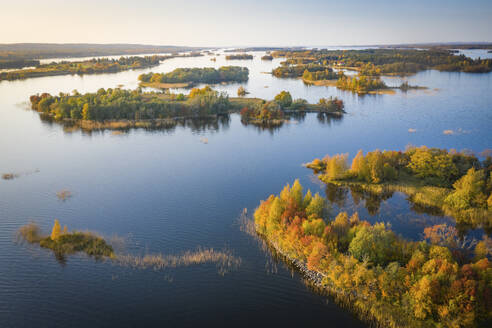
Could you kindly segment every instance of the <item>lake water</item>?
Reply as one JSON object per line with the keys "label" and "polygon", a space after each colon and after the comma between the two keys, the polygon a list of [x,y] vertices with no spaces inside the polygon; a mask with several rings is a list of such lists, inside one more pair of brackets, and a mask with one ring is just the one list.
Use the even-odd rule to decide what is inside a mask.
{"label": "lake water", "polygon": [[[0,327],[118,327],[273,326],[301,326],[330,323],[339,327],[365,327],[357,319],[325,297],[312,292],[303,282],[301,277],[260,249],[254,239],[241,231],[237,219],[245,207],[251,213],[261,201],[298,177],[304,186],[331,198],[334,214],[341,208],[351,212],[357,209],[365,220],[391,222],[395,231],[411,239],[418,239],[426,226],[443,222],[454,224],[452,219],[414,211],[404,195],[398,194],[381,202],[355,203],[349,193],[326,189],[302,164],[323,155],[348,152],[352,157],[360,149],[403,149],[410,144],[444,148],[469,149],[478,153],[492,146],[492,74],[449,73],[426,71],[407,78],[410,84],[425,86],[429,89],[391,95],[359,96],[330,87],[306,86],[297,79],[277,79],[268,74],[281,60],[261,61],[259,52],[252,61],[225,61],[223,52],[214,63],[210,56],[171,59],[154,68],[110,74],[48,77],[0,83],[0,173],[16,172],[20,176],[12,181],[0,180]],[[347,113],[342,119],[331,120],[312,114],[274,130],[265,130],[241,124],[238,114],[219,124],[183,126],[167,131],[133,130],[126,134],[67,132],[61,126],[42,121],[37,113],[28,109],[27,101],[30,95],[43,92],[93,92],[100,88],[117,87],[136,88],[138,74],[151,71],[166,72],[178,67],[218,67],[225,65],[248,66],[251,78],[244,85],[250,96],[270,99],[281,90],[289,90],[293,96],[316,102],[320,97],[337,96],[344,100]],[[213,263],[158,271],[127,268],[78,255],[70,257],[61,265],[49,251],[15,242],[15,233],[20,226],[35,220],[46,232],[51,229],[55,217],[72,229],[96,231],[105,236],[116,235],[126,239],[124,252],[138,255],[158,253],[177,254],[200,247],[229,250],[242,260],[240,268],[221,276]],[[57,199],[56,192],[69,189],[74,196],[64,202]],[[216,86],[234,96],[239,84]],[[385,78],[389,85],[401,84],[400,78]],[[200,138],[209,138],[206,145]]]}

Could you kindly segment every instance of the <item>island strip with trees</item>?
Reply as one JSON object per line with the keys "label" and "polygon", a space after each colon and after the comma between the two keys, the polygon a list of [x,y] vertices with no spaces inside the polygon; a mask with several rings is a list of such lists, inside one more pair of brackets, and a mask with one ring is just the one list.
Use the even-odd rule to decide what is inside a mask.
{"label": "island strip with trees", "polygon": [[319,174],[319,179],[328,184],[354,187],[363,192],[374,195],[379,195],[391,192],[403,192],[409,197],[409,201],[423,209],[427,208],[438,214],[454,217],[458,223],[472,228],[481,227],[490,232],[492,228],[492,157],[488,156],[481,162],[474,154],[423,147],[410,147],[404,151],[372,151],[364,155],[362,151],[358,152],[349,167],[347,154],[339,154],[315,160],[305,165]]}
{"label": "island strip with trees", "polygon": [[[277,58],[285,58],[281,65],[272,71],[273,76],[281,78],[301,78],[307,84],[330,86],[360,94],[369,93],[394,93],[394,89],[405,91],[412,89],[425,89],[425,87],[410,85],[406,82],[397,87],[391,87],[381,80],[381,75],[398,75],[403,76],[416,73],[423,70],[432,69],[443,71],[456,71],[472,73],[484,73],[492,71],[492,59],[472,59],[463,55],[456,55],[451,50],[433,49],[426,50],[404,49],[378,49],[356,50],[309,50],[287,51],[274,51],[271,55]],[[358,71],[356,76],[348,76],[343,73],[342,69]]]}
{"label": "island strip with trees", "polygon": [[248,54],[244,53],[245,54],[238,54],[226,55],[225,59],[228,60],[251,60],[253,59],[253,55]]}
{"label": "island strip with trees", "polygon": [[58,63],[40,64],[35,67],[4,72],[0,72],[0,81],[5,80],[15,80],[38,77],[62,75],[71,75],[75,74],[79,75],[105,73],[112,73],[135,69],[140,69],[152,67],[159,65],[161,61],[178,57],[184,57],[197,56],[201,54],[188,53],[190,54],[172,55],[159,55],[139,57],[141,56],[123,57],[118,59],[100,58],[94,58],[90,60],[78,61],[68,62],[70,61],[63,61]]}
{"label": "island strip with trees", "polygon": [[209,118],[216,119],[220,116],[225,116],[231,113],[241,113],[242,122],[256,124],[277,124],[280,119],[278,115],[282,115],[282,121],[290,115],[295,113],[316,112],[339,116],[344,113],[344,105],[342,100],[336,99],[321,99],[318,104],[309,104],[303,99],[292,101],[291,94],[285,91],[276,96],[274,100],[268,101],[259,98],[229,97],[226,93],[213,90],[209,85],[202,88],[193,88],[188,95],[165,92],[144,92],[140,87],[134,90],[114,89],[100,89],[94,93],[79,94],[76,90],[70,94],[51,95],[47,93],[30,96],[31,108],[41,113],[43,117],[61,123],[86,130],[142,128],[154,129],[174,127],[179,120],[195,118]]}
{"label": "island strip with trees", "polygon": [[59,58],[93,57],[98,56],[132,56],[146,54],[160,54],[164,53],[171,54],[176,54],[185,52],[197,54],[202,48],[179,46],[165,46],[147,45],[125,44],[77,44],[31,43],[16,43],[12,44],[0,44],[0,69],[7,69],[40,66],[40,59]]}
{"label": "island strip with trees", "polygon": [[217,69],[211,67],[199,68],[179,68],[167,73],[154,73],[152,72],[140,75],[138,78],[142,87],[150,87],[159,89],[178,88],[182,88],[189,87],[195,84],[201,83],[208,84],[213,84],[235,82],[239,83],[248,81],[249,75],[249,71],[247,67],[231,66],[224,66]]}

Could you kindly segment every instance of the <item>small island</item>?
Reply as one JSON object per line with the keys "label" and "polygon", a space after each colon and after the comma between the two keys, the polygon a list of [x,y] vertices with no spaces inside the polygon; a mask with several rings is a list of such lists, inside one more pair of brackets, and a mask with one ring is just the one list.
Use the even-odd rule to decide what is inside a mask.
{"label": "small island", "polygon": [[308,104],[306,100],[298,99],[293,101],[289,92],[283,90],[272,102],[257,98],[229,97],[226,93],[215,91],[209,85],[202,88],[193,88],[188,95],[165,92],[143,92],[141,88],[134,90],[112,89],[100,89],[95,93],[80,94],[76,90],[71,94],[60,93],[57,97],[46,93],[30,96],[31,108],[41,113],[45,117],[60,123],[85,130],[99,130],[108,129],[121,130],[133,128],[162,129],[175,127],[180,120],[199,118],[216,119],[220,116],[226,116],[232,113],[242,112],[243,122],[255,124],[277,124],[281,123],[275,113],[280,110],[282,116],[296,113],[315,112],[341,116],[344,112],[344,106],[343,101],[336,98],[321,99],[318,104]]}
{"label": "small island", "polygon": [[345,114],[343,101],[337,98],[321,98],[317,104],[309,104],[305,99],[300,99],[292,100],[292,96],[288,91],[283,91],[274,97],[273,101],[259,103],[254,106],[244,106],[240,112],[242,123],[273,127],[282,125],[290,115],[311,112],[323,114],[341,116],[344,112]]}
{"label": "small island", "polygon": [[262,55],[261,59],[264,60],[270,61],[273,60],[273,56],[272,56],[268,54],[263,56]]}
{"label": "small island", "polygon": [[233,55],[227,55],[226,58],[225,56],[226,60],[251,60],[253,59],[253,55],[247,54],[231,54]]}
{"label": "small island", "polygon": [[408,148],[405,152],[393,151],[377,151],[370,152],[365,155],[360,151],[354,158],[349,168],[347,154],[340,154],[325,157],[323,160],[317,159],[305,166],[319,173],[319,179],[326,183],[347,186],[355,186],[364,191],[376,195],[391,191],[398,191],[407,194],[411,202],[423,208],[430,208],[440,213],[454,217],[457,222],[476,227],[492,228],[492,157],[488,157],[481,163],[475,155],[422,146]]}
{"label": "small island", "polygon": [[341,71],[336,73],[332,67],[323,65],[310,63],[306,64],[289,65],[284,63],[279,67],[275,68],[272,72],[273,75],[280,78],[301,78],[305,84],[320,86],[332,86],[342,90],[345,90],[360,94],[384,94],[382,93],[390,94],[395,93],[394,89],[399,89],[405,92],[411,89],[426,89],[426,87],[416,86],[411,86],[406,82],[397,87],[390,87],[381,80],[379,70],[374,68],[374,65],[370,64],[365,65],[359,70],[357,75],[352,77],[346,75]]}
{"label": "small island", "polygon": [[75,231],[69,232],[66,225],[62,230],[59,221],[55,219],[51,234],[49,235],[44,235],[36,224],[31,223],[20,228],[18,233],[21,238],[29,243],[36,244],[43,248],[51,249],[59,260],[64,261],[66,255],[74,254],[80,252],[97,259],[110,258],[114,258],[115,256],[112,246],[108,244],[102,237],[90,232],[81,232]]}
{"label": "small island", "polygon": [[306,194],[297,179],[292,186],[286,185],[278,196],[271,195],[261,203],[254,213],[254,229],[273,251],[295,267],[317,288],[330,294],[341,304],[352,310],[363,320],[376,326],[393,327],[434,327],[443,323],[447,326],[466,327],[484,327],[492,318],[490,310],[492,304],[489,296],[492,292],[491,263],[488,258],[487,239],[479,241],[472,251],[461,246],[457,232],[452,226],[442,225],[425,228],[422,241],[409,241],[399,236],[385,223],[370,223],[361,219],[356,211],[351,217],[345,211],[331,217],[326,209],[326,200],[318,194],[313,195],[309,189]]}
{"label": "small island", "polygon": [[200,83],[212,84],[234,82],[238,82],[238,83],[247,81],[249,77],[249,71],[247,67],[231,66],[224,66],[217,69],[209,67],[203,68],[179,68],[167,73],[152,73],[141,74],[138,78],[141,82],[140,85],[144,87],[149,87],[161,89],[176,88],[182,88],[189,87],[195,84]]}

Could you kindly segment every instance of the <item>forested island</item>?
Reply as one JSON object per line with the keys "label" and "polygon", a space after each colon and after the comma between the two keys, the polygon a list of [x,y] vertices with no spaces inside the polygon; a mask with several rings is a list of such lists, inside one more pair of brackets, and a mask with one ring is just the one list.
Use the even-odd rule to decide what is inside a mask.
{"label": "forested island", "polygon": [[393,191],[398,191],[407,194],[411,202],[422,208],[429,208],[434,212],[454,217],[458,223],[473,227],[483,227],[489,231],[492,227],[492,157],[488,156],[482,163],[475,155],[422,146],[408,148],[405,152],[395,151],[377,151],[370,152],[365,155],[360,150],[349,167],[347,154],[339,154],[321,159],[316,159],[306,166],[320,173],[319,178],[326,183],[348,186],[354,186],[367,193],[377,195]]}
{"label": "forested island", "polygon": [[279,126],[283,124],[285,120],[289,115],[298,113],[313,112],[322,113],[332,115],[342,115],[344,113],[344,105],[343,101],[337,98],[321,98],[317,104],[309,104],[305,99],[297,99],[293,100],[291,95],[288,91],[283,91],[274,97],[274,101],[263,102],[254,106],[246,106],[242,108],[240,113],[242,122],[250,124],[265,126]]}
{"label": "forested island", "polygon": [[245,54],[234,54],[232,55],[227,55],[226,58],[225,56],[226,60],[251,60],[253,59],[253,55]]}
{"label": "forested island", "polygon": [[287,58],[283,65],[301,65],[310,64],[321,65],[331,67],[348,68],[359,70],[369,64],[374,65],[374,71],[379,74],[396,75],[404,75],[413,74],[423,70],[432,69],[443,71],[457,71],[475,73],[484,73],[492,71],[492,59],[472,59],[463,55],[455,55],[450,50],[434,49],[421,50],[409,49],[377,49],[355,50],[329,50],[323,49],[321,50],[279,51],[275,51],[271,53],[273,57],[282,57]]}
{"label": "forested island", "polygon": [[70,62],[64,61],[59,63],[55,63],[39,65],[32,69],[24,69],[6,72],[0,72],[0,80],[16,80],[37,77],[61,75],[77,74],[82,75],[86,74],[111,73],[134,69],[138,69],[151,67],[159,65],[161,61],[175,57],[176,56],[168,56],[122,57],[118,59],[110,59],[104,58],[81,61]]}
{"label": "forested island", "polygon": [[215,118],[235,112],[241,112],[244,122],[268,124],[276,124],[279,117],[271,114],[278,110],[287,115],[293,112],[319,112],[336,115],[343,115],[343,101],[338,99],[321,99],[318,104],[308,104],[306,100],[301,99],[293,101],[289,93],[285,91],[276,96],[274,100],[270,102],[262,99],[241,97],[231,98],[226,94],[214,90],[208,86],[201,88],[193,88],[188,95],[165,92],[144,92],[139,88],[135,90],[109,89],[100,89],[94,93],[79,94],[76,90],[71,94],[60,93],[57,97],[46,93],[30,96],[31,108],[56,121],[72,125],[87,130],[143,128],[166,128],[175,126],[178,119],[197,118]]}
{"label": "forested island", "polygon": [[218,69],[212,68],[179,68],[167,73],[155,73],[151,72],[146,74],[141,74],[138,78],[141,82],[141,86],[159,88],[163,89],[167,88],[188,87],[196,83],[215,84],[225,82],[244,82],[248,80],[249,76],[249,71],[247,67],[229,66],[223,66]]}
{"label": "forested island", "polygon": [[131,55],[156,53],[165,53],[176,54],[180,52],[201,50],[201,48],[192,47],[174,46],[141,45],[133,44],[65,44],[43,43],[18,43],[14,44],[0,44],[0,69],[9,68],[21,68],[39,65],[39,59],[54,58],[105,56],[123,55],[127,56]]}
{"label": "forested island", "polygon": [[280,78],[301,78],[304,83],[321,86],[335,86],[340,89],[350,91],[361,94],[368,93],[372,93],[395,92],[391,89],[400,89],[404,91],[411,89],[418,89],[426,87],[412,86],[405,82],[400,87],[390,87],[383,82],[380,78],[380,73],[375,70],[373,64],[368,64],[362,67],[356,76],[347,76],[342,71],[338,72],[334,71],[331,67],[318,64],[312,64],[285,65],[275,68],[272,72],[273,75]]}
{"label": "forested island", "polygon": [[[492,59],[472,59],[462,55],[454,55],[451,50],[433,49],[424,50],[402,49],[368,49],[366,50],[310,50],[288,51],[275,51],[270,54],[274,57],[282,57],[286,59],[281,65],[272,71],[273,76],[281,78],[301,78],[307,84],[330,86],[335,86],[340,89],[362,94],[367,93],[394,93],[393,89],[400,89],[404,91],[411,89],[421,89],[426,87],[416,86],[410,86],[407,82],[398,87],[389,87],[381,79],[381,75],[404,75],[413,74],[426,69],[435,69],[443,71],[459,71],[473,73],[483,73],[492,71]],[[344,74],[340,69],[357,70],[357,76],[350,77]]]}
{"label": "forested island", "polygon": [[345,212],[341,212],[335,217],[330,217],[326,210],[326,200],[318,194],[313,195],[309,189],[305,195],[301,185],[297,179],[292,186],[286,185],[278,196],[272,195],[260,204],[254,214],[254,225],[257,233],[278,253],[304,273],[307,279],[322,290],[331,293],[338,303],[351,309],[363,320],[375,326],[390,327],[485,327],[492,318],[492,281],[490,255],[490,239],[486,238],[478,242],[473,249],[463,248],[455,230],[452,226],[443,225],[425,228],[422,241],[409,241],[397,235],[388,224],[380,223],[371,224],[361,219],[356,211],[351,217]]}

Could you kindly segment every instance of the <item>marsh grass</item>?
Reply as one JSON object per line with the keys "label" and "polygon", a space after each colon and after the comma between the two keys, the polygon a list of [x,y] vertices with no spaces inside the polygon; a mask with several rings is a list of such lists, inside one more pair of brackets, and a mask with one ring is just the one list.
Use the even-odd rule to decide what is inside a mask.
{"label": "marsh grass", "polygon": [[37,169],[35,169],[35,170],[20,172],[15,172],[3,173],[1,176],[2,179],[7,180],[12,180],[18,178],[23,175],[28,175],[32,174],[37,173],[41,170]]}
{"label": "marsh grass", "polygon": [[62,201],[65,201],[72,197],[73,195],[71,191],[66,189],[64,189],[56,193],[58,199]]}
{"label": "marsh grass", "polygon": [[19,242],[27,242],[32,244],[35,243],[39,243],[41,239],[46,238],[46,236],[42,234],[41,230],[37,224],[33,222],[31,222],[26,225],[22,226],[17,232],[16,236],[16,240]]}
{"label": "marsh grass", "polygon": [[12,180],[19,177],[21,175],[14,173],[6,173],[2,174],[2,179],[7,180]]}
{"label": "marsh grass", "polygon": [[194,251],[187,251],[179,255],[154,254],[150,254],[142,256],[124,255],[119,255],[114,258],[113,262],[123,266],[140,269],[153,269],[157,271],[172,268],[193,266],[196,265],[211,263],[216,265],[219,274],[223,275],[232,271],[237,270],[241,263],[241,258],[234,256],[230,250],[216,250],[212,248],[199,248]]}
{"label": "marsh grass", "polygon": [[[153,269],[157,271],[181,267],[185,267],[206,264],[215,264],[220,275],[225,275],[225,274],[238,269],[242,261],[240,257],[235,257],[230,250],[216,250],[212,248],[202,248],[200,247],[195,250],[189,250],[177,255],[169,254],[149,254],[142,256],[137,256],[119,253],[123,252],[128,241],[127,238],[114,235],[106,241],[103,237],[96,233],[88,231],[81,232],[77,231],[63,233],[54,241],[50,235],[43,234],[37,223],[32,222],[23,226],[17,231],[16,238],[19,243],[26,242],[30,244],[36,244],[43,248],[52,250],[57,259],[63,264],[67,261],[65,256],[81,252],[86,254],[99,260],[111,260],[113,264],[138,269]],[[118,254],[114,250],[118,250]]]}

